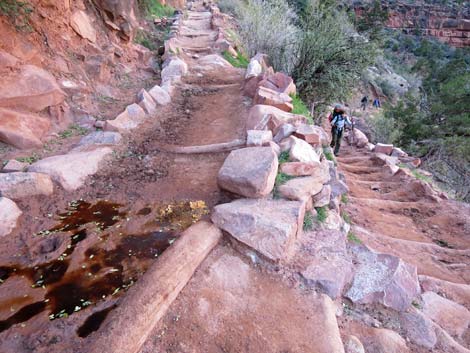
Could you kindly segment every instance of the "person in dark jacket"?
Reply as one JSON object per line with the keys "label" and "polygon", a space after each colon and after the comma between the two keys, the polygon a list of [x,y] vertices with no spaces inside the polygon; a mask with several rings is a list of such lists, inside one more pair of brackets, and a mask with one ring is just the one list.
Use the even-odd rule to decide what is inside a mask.
{"label": "person in dark jacket", "polygon": [[368,96],[364,96],[361,100],[361,106],[363,109],[364,110],[365,110],[367,106],[369,99],[368,101]]}
{"label": "person in dark jacket", "polygon": [[330,146],[334,149],[334,153],[336,157],[339,152],[340,147],[345,126],[348,125],[349,127],[353,127],[351,121],[345,113],[344,108],[339,105],[336,105],[330,120],[332,127],[331,132],[332,136],[332,140]]}

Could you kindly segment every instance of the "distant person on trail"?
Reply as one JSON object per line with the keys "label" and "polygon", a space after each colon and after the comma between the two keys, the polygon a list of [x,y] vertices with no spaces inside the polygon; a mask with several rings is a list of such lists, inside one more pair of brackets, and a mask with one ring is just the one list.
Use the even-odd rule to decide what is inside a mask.
{"label": "distant person on trail", "polygon": [[345,113],[345,109],[340,105],[336,105],[334,110],[332,114],[330,115],[331,119],[330,121],[332,126],[331,132],[332,136],[332,140],[330,145],[334,150],[334,156],[338,156],[339,151],[345,126],[346,125],[352,128],[352,123]]}
{"label": "distant person on trail", "polygon": [[368,96],[364,96],[361,100],[361,107],[364,111],[366,109],[368,102]]}
{"label": "distant person on trail", "polygon": [[373,106],[378,109],[379,108],[381,107],[380,100],[377,98],[375,98],[373,102]]}

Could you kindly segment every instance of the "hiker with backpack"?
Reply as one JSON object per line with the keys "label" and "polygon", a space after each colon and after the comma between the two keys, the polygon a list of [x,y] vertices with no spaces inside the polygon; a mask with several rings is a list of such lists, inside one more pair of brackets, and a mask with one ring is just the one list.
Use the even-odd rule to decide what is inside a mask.
{"label": "hiker with backpack", "polygon": [[350,119],[345,113],[345,109],[340,105],[336,105],[333,112],[330,116],[330,120],[332,127],[331,132],[332,138],[330,146],[334,149],[334,156],[338,156],[339,151],[345,126],[346,125],[352,128],[352,124]]}
{"label": "hiker with backpack", "polygon": [[369,100],[368,96],[364,96],[361,100],[361,108],[365,111],[368,104]]}

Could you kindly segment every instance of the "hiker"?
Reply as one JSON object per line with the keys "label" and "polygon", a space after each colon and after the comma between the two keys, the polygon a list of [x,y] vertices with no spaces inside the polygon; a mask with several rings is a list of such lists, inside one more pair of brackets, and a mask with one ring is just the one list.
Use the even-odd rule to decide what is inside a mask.
{"label": "hiker", "polygon": [[373,106],[378,109],[379,108],[381,107],[380,102],[378,98],[375,98],[373,102]]}
{"label": "hiker", "polygon": [[347,125],[352,128],[352,123],[345,113],[345,111],[343,107],[339,105],[336,105],[332,115],[332,119],[331,122],[332,128],[331,132],[332,136],[332,140],[330,145],[334,150],[334,156],[338,156],[344,129],[346,124]]}
{"label": "hiker", "polygon": [[361,106],[363,109],[364,110],[366,109],[368,102],[368,96],[364,96],[361,100]]}

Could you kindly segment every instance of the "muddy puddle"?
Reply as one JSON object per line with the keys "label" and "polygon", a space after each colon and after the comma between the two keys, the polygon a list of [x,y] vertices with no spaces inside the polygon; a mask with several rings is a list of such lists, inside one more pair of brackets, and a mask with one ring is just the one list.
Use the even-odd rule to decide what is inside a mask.
{"label": "muddy puddle", "polygon": [[[149,205],[135,211],[122,205],[104,200],[92,203],[82,200],[70,202],[68,208],[54,217],[56,224],[49,229],[40,231],[34,237],[38,237],[40,253],[49,260],[30,266],[15,264],[0,264],[0,332],[7,330],[14,325],[23,323],[46,311],[50,320],[61,320],[104,301],[112,299],[120,295],[133,285],[148,268],[177,238],[182,231],[208,214],[207,205],[202,201],[183,201],[164,204]],[[77,332],[81,338],[96,330],[115,305],[89,315]],[[8,287],[9,281],[28,281],[30,287],[20,293],[6,289],[2,294],[2,287]]]}

